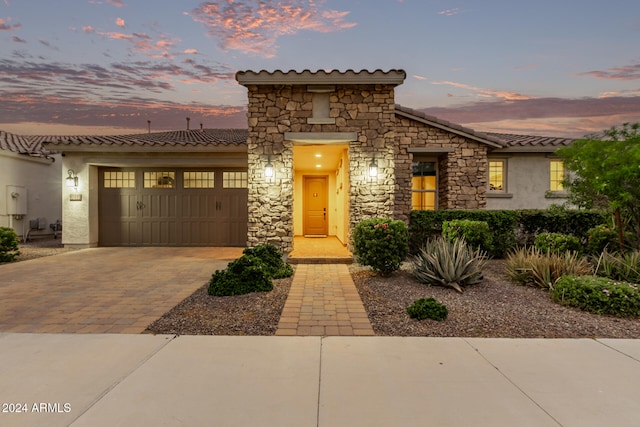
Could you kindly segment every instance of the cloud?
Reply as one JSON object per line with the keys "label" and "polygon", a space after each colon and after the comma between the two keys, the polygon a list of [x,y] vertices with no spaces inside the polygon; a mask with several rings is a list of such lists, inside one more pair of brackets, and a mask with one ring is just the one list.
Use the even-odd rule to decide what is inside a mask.
{"label": "cloud", "polygon": [[447,85],[470,91],[480,98],[496,98],[510,101],[532,99],[533,97],[515,92],[481,88],[462,83],[447,81],[431,82],[435,85]]}
{"label": "cloud", "polygon": [[39,42],[44,46],[53,50],[58,51],[59,51],[59,48],[53,45],[52,45],[47,41],[43,39],[38,39]]}
{"label": "cloud", "polygon": [[462,10],[458,8],[452,8],[454,9],[449,9],[443,10],[438,12],[439,15],[449,16],[453,16],[458,14],[462,12]]}
{"label": "cloud", "polygon": [[423,76],[417,75],[413,75],[414,78],[420,80],[427,80],[427,78]]}
{"label": "cloud", "polygon": [[497,100],[489,102],[476,102],[461,106],[420,108],[419,111],[456,123],[471,127],[477,130],[514,133],[579,137],[590,133],[599,131],[626,122],[637,122],[640,115],[640,96],[633,97],[586,98],[576,99],[552,98],[534,98],[509,101],[505,100]]}
{"label": "cloud", "polygon": [[107,0],[107,4],[108,3],[114,6],[118,7],[122,7],[126,4],[123,1],[119,0]]}
{"label": "cloud", "polygon": [[15,35],[12,36],[12,41],[18,43],[27,43],[27,41]]}
{"label": "cloud", "polygon": [[276,42],[279,37],[296,34],[301,31],[306,30],[320,32],[332,32],[352,28],[356,23],[346,21],[349,11],[323,10],[324,0],[228,0],[217,2],[203,2],[189,14],[194,21],[201,23],[206,27],[208,35],[218,39],[218,46],[224,50],[237,50],[265,57],[273,57],[277,49]]}
{"label": "cloud", "polygon": [[617,67],[613,67],[606,70],[599,70],[580,73],[576,74],[578,76],[585,76],[592,77],[600,79],[615,80],[631,80],[640,79],[640,63],[637,64]]}
{"label": "cloud", "polygon": [[108,39],[126,41],[131,45],[131,49],[135,52],[142,53],[154,58],[163,57],[170,57],[169,50],[175,46],[180,40],[176,38],[170,38],[165,35],[160,35],[159,39],[155,40],[146,33],[137,33],[111,32],[99,31],[88,25],[81,28],[86,34],[95,34]]}
{"label": "cloud", "polygon": [[123,19],[118,17],[115,22],[117,26],[123,28],[125,25],[125,20]]}
{"label": "cloud", "polygon": [[87,25],[88,26],[83,26],[82,29],[84,32],[89,34],[94,33],[96,32],[93,26]]}
{"label": "cloud", "polygon": [[182,52],[185,54],[198,54],[198,50],[193,48],[189,49],[186,49]]}
{"label": "cloud", "polygon": [[17,23],[18,24],[8,24],[11,20],[11,18],[7,18],[7,21],[3,20],[5,19],[0,18],[0,31],[12,31],[17,30],[21,28],[21,24]]}

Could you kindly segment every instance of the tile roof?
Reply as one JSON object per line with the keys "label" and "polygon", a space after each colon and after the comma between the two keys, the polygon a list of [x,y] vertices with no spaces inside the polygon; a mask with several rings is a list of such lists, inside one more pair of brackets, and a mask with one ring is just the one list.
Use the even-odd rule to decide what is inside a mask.
{"label": "tile roof", "polygon": [[34,142],[30,140],[26,137],[17,135],[0,130],[0,149],[6,150],[18,153],[24,154],[28,154],[32,152],[41,150],[41,146]]}
{"label": "tile roof", "polygon": [[81,147],[194,147],[241,146],[247,143],[248,129],[199,129],[195,130],[186,130],[110,136],[50,136],[30,137],[50,148],[62,150],[66,148]]}
{"label": "tile roof", "polygon": [[552,152],[561,147],[570,145],[575,139],[558,137],[537,136],[527,135],[508,134],[496,133],[488,133],[488,134],[505,142],[507,146],[503,151],[537,151]]}
{"label": "tile roof", "polygon": [[333,70],[321,70],[313,71],[306,69],[302,71],[291,70],[287,71],[278,70],[270,71],[265,70],[257,71],[248,70],[244,71],[237,71],[235,78],[241,85],[264,84],[262,85],[299,84],[390,84],[398,85],[403,83],[406,77],[406,71],[398,69],[393,69],[386,71],[379,69],[373,71],[363,70],[357,71],[350,69],[345,71]]}
{"label": "tile roof", "polygon": [[484,143],[496,148],[501,148],[506,146],[506,142],[500,138],[486,133],[479,132],[469,128],[429,115],[419,111],[396,104],[395,109],[396,113],[413,119],[444,130]]}

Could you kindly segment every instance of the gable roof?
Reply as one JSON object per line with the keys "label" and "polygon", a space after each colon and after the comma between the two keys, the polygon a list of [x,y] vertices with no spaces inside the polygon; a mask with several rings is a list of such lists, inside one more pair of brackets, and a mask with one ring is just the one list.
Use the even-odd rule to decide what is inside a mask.
{"label": "gable roof", "polygon": [[185,130],[123,135],[103,136],[47,136],[37,137],[45,147],[62,151],[103,151],[107,149],[115,148],[119,151],[180,151],[188,147],[193,151],[211,151],[214,147],[219,152],[221,147],[226,151],[245,151],[248,134],[248,129],[198,129],[196,130]]}
{"label": "gable roof", "polygon": [[396,104],[395,107],[395,113],[398,115],[403,116],[439,129],[465,137],[490,146],[494,148],[502,148],[506,146],[506,143],[501,139],[495,136],[477,131],[427,114]]}

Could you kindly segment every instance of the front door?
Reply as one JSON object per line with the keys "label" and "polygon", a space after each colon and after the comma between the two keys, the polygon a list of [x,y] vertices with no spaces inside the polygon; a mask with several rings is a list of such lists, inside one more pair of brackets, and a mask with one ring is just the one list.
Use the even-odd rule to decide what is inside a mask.
{"label": "front door", "polygon": [[327,214],[328,212],[327,176],[305,176],[303,179],[304,188],[303,199],[303,232],[305,236],[326,236],[328,233],[328,223]]}

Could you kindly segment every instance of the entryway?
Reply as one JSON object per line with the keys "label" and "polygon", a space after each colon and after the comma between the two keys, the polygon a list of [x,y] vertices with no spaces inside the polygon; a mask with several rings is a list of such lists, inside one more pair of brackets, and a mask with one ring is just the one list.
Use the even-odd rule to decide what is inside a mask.
{"label": "entryway", "polygon": [[310,264],[314,263],[345,264],[349,264],[353,262],[353,256],[347,248],[337,237],[333,236],[322,238],[312,238],[297,236],[294,239],[294,249],[289,255],[288,261],[293,264]]}

